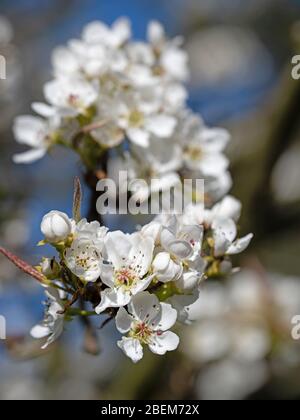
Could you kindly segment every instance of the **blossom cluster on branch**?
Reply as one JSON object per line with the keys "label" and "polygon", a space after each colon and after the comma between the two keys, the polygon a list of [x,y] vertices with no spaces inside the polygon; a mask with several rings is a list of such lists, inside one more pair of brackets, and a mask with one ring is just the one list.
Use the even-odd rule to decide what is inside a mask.
{"label": "blossom cluster on branch", "polygon": [[155,190],[173,187],[183,178],[205,178],[207,196],[212,201],[218,200],[230,190],[232,182],[228,169],[229,163],[223,152],[230,138],[226,130],[206,127],[201,117],[189,110],[186,104],[188,96],[184,83],[188,77],[188,55],[182,48],[183,39],[179,37],[169,41],[162,26],[157,22],[150,22],[147,32],[147,41],[132,41],[130,23],[123,17],[115,22],[111,28],[100,22],[90,23],[84,28],[81,39],[70,40],[68,44],[54,50],[52,57],[54,79],[44,85],[44,95],[47,103],[32,103],[36,116],[19,116],[14,123],[15,138],[19,143],[30,146],[31,150],[14,156],[16,163],[29,163],[44,156],[53,146],[59,144],[73,149],[88,168],[95,169],[99,160],[107,150],[116,148],[124,166],[132,177],[149,181],[154,178],[159,180],[155,185]]}
{"label": "blossom cluster on branch", "polygon": [[[143,347],[148,346],[152,352],[161,355],[178,347],[179,337],[170,330],[177,321],[189,322],[189,308],[199,297],[200,283],[205,279],[229,275],[234,271],[232,256],[246,250],[252,238],[252,233],[240,239],[237,226],[241,211],[241,203],[227,194],[231,186],[231,178],[228,170],[229,162],[223,153],[230,137],[226,130],[207,128],[200,117],[186,107],[187,92],[183,84],[188,76],[187,56],[182,47],[182,38],[168,40],[161,25],[152,21],[148,28],[147,42],[130,41],[131,32],[129,21],[120,18],[111,28],[100,22],[94,22],[85,27],[81,40],[71,40],[66,47],[60,47],[53,52],[54,80],[45,85],[45,97],[48,103],[34,103],[33,108],[39,116],[23,116],[16,119],[14,129],[16,140],[33,148],[29,151],[14,157],[15,162],[30,162],[42,157],[55,143],[67,146],[78,153],[87,170],[95,174],[103,159],[111,158],[109,151],[115,149],[128,173],[149,182],[156,179],[155,187],[159,193],[187,178],[205,180],[205,211],[199,191],[193,191],[193,201],[187,204],[182,215],[160,215],[147,225],[130,234],[119,231],[110,231],[97,220],[89,221],[80,216],[81,190],[78,180],[76,185],[72,218],[60,211],[51,211],[43,219],[40,227],[45,239],[39,245],[51,244],[58,254],[51,259],[45,258],[34,269],[0,247],[0,251],[22,269],[35,278],[46,288],[47,302],[44,320],[30,331],[35,338],[43,339],[43,348],[47,347],[62,333],[65,322],[75,316],[83,317],[108,315],[108,319],[115,319],[117,329],[123,336],[118,345],[135,363],[143,357]],[[75,305],[77,301],[89,303],[91,307],[89,311]]]}

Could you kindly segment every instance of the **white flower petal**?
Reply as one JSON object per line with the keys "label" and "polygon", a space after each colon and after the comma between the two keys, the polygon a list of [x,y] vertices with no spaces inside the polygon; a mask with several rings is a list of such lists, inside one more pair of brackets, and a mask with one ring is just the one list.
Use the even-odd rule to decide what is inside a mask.
{"label": "white flower petal", "polygon": [[117,19],[112,26],[112,30],[114,34],[115,44],[116,47],[119,47],[131,37],[131,24],[129,20],[125,17],[120,17],[122,18]]}
{"label": "white flower petal", "polygon": [[146,127],[150,132],[158,137],[166,138],[171,136],[173,133],[177,124],[177,122],[176,118],[170,116],[158,114],[159,115],[152,116],[148,118],[146,123]]}
{"label": "white flower petal", "polygon": [[172,260],[170,254],[165,252],[157,254],[154,260],[152,265],[155,276],[160,282],[166,283],[170,281],[175,281],[179,279],[182,274],[183,269],[182,265]]}
{"label": "white flower petal", "polygon": [[226,155],[221,154],[217,153],[219,154],[204,154],[202,158],[200,159],[198,167],[205,176],[217,176],[227,170],[227,169],[229,165],[229,160],[224,156]]}
{"label": "white flower petal", "polygon": [[191,291],[195,289],[199,283],[202,277],[203,273],[198,271],[190,270],[182,275],[182,276],[176,283],[177,288],[183,291]]}
{"label": "white flower petal", "polygon": [[184,81],[187,79],[189,73],[187,65],[188,61],[188,57],[186,52],[177,48],[168,48],[163,54],[161,59],[161,63],[164,68],[169,75],[173,78]]}
{"label": "white flower petal", "polygon": [[249,245],[254,235],[252,234],[248,234],[248,235],[235,241],[229,248],[227,251],[228,256],[229,255],[233,255],[238,254],[244,251]]}
{"label": "white flower petal", "polygon": [[125,309],[121,307],[118,312],[116,318],[116,326],[119,332],[120,332],[123,334],[127,333],[130,330],[132,322],[133,322],[133,318]]}
{"label": "white flower petal", "polygon": [[122,340],[117,343],[119,348],[122,349],[125,354],[135,363],[139,362],[143,357],[143,349],[141,343],[136,339],[129,338],[123,337]]}
{"label": "white flower petal", "polygon": [[44,325],[45,324],[38,324],[32,328],[30,332],[30,334],[33,338],[38,339],[44,338],[50,335],[51,333],[51,331],[49,327]]}
{"label": "white flower petal", "polygon": [[103,263],[101,269],[101,280],[103,283],[109,287],[114,287],[114,269],[112,265],[111,264]]}
{"label": "white flower petal", "polygon": [[166,331],[160,335],[157,335],[153,336],[151,343],[149,346],[150,350],[154,353],[159,355],[163,355],[167,353],[165,352],[176,350],[179,344],[179,337],[174,333],[170,331]]}
{"label": "white flower petal", "polygon": [[189,258],[192,254],[193,252],[193,248],[188,242],[184,241],[177,240],[170,244],[169,243],[168,251],[173,255],[182,260]]}
{"label": "white flower petal", "polygon": [[15,119],[13,127],[14,136],[18,143],[25,144],[29,146],[38,148],[43,145],[44,137],[46,133],[46,122],[41,118],[32,116],[28,116],[20,116]]}
{"label": "white flower petal", "polygon": [[162,227],[160,240],[163,247],[163,249],[164,247],[167,251],[171,243],[173,243],[176,239],[176,230],[174,233],[174,228],[166,227]]}
{"label": "white flower petal", "polygon": [[160,252],[162,253],[157,254],[153,262],[153,267],[155,272],[162,272],[166,270],[169,266],[169,265],[171,258],[169,253],[165,252]]}
{"label": "white flower petal", "polygon": [[136,128],[131,128],[127,130],[127,132],[128,138],[135,144],[138,146],[145,148],[147,148],[149,145],[149,132],[148,134],[145,130]]}
{"label": "white flower petal", "polygon": [[203,144],[203,146],[207,152],[214,153],[223,152],[230,140],[230,135],[228,131],[224,129],[215,128],[209,129],[211,128],[204,128],[201,132],[201,141]]}
{"label": "white flower petal", "polygon": [[124,261],[127,261],[132,245],[130,241],[130,237],[124,233],[120,231],[113,232],[109,232],[106,238],[105,242],[105,246],[107,255],[107,259],[114,265],[115,270],[119,269],[124,265]]}
{"label": "white flower petal", "polygon": [[55,108],[52,107],[44,103],[38,102],[34,102],[31,106],[34,112],[35,112],[45,118],[50,118],[54,116],[55,114]]}
{"label": "white flower petal", "polygon": [[165,31],[163,27],[160,22],[154,20],[150,22],[147,29],[147,38],[150,43],[154,44],[158,44],[164,41],[165,39]]}
{"label": "white flower petal", "polygon": [[131,292],[134,296],[135,295],[147,289],[154,277],[156,277],[153,275],[155,274],[151,275],[142,280],[139,280],[136,285],[131,287]]}
{"label": "white flower petal", "polygon": [[101,313],[108,308],[121,307],[125,306],[130,302],[131,298],[129,292],[126,292],[121,289],[123,288],[115,289],[111,289],[109,288],[104,290],[101,294],[101,301],[99,305],[95,308],[96,313],[99,314]]}
{"label": "white flower petal", "polygon": [[237,232],[236,226],[233,220],[230,219],[226,220],[218,220],[214,221],[213,226],[212,224],[214,243],[215,241],[215,255],[218,256],[224,255],[230,246],[233,240],[236,238]]}
{"label": "white flower petal", "polygon": [[42,158],[46,155],[47,151],[46,149],[33,149],[26,152],[18,154],[15,154],[13,157],[13,162],[17,164],[26,163],[32,163]]}
{"label": "white flower petal", "polygon": [[150,268],[153,256],[154,244],[153,238],[148,237],[143,239],[142,235],[138,234],[135,239],[137,242],[136,246],[133,246],[129,254],[128,259],[131,263],[130,264],[135,270],[139,272],[139,277],[142,278],[147,274]]}
{"label": "white flower petal", "polygon": [[85,27],[82,34],[82,39],[86,42],[91,44],[95,43],[99,43],[106,42],[110,34],[108,33],[110,32],[109,27],[105,24],[99,21],[94,21],[85,26]]}
{"label": "white flower petal", "polygon": [[154,295],[147,292],[143,292],[134,296],[129,306],[129,311],[133,314],[134,318],[140,321],[150,323],[159,315],[161,311],[161,307],[158,298]]}
{"label": "white flower petal", "polygon": [[177,312],[171,305],[167,303],[161,302],[161,312],[156,319],[152,322],[153,328],[157,331],[166,331],[173,327],[176,322],[177,318]]}
{"label": "white flower petal", "polygon": [[209,213],[209,217],[212,217],[212,220],[217,219],[222,219],[222,218],[226,219],[228,218],[234,220],[236,223],[239,219],[241,214],[241,210],[242,206],[240,201],[231,196],[226,196],[220,203],[216,204],[213,208]]}

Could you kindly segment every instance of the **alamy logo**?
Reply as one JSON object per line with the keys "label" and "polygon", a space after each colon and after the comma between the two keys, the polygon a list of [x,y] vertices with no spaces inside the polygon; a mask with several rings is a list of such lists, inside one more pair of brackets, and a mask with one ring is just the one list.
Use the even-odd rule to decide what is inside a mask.
{"label": "alamy logo", "polygon": [[204,179],[184,179],[182,182],[180,179],[172,180],[172,182],[164,183],[159,179],[152,179],[148,182],[142,179],[130,179],[128,175],[127,171],[120,171],[118,183],[112,179],[107,178],[98,182],[96,189],[100,196],[97,201],[97,209],[98,213],[103,215],[108,214],[154,215],[163,214],[168,215],[173,214],[182,215],[189,203],[199,204],[199,213],[204,210],[205,195],[204,186]]}
{"label": "alamy logo", "polygon": [[0,80],[5,80],[6,78],[6,60],[4,56],[0,54]]}
{"label": "alamy logo", "polygon": [[5,340],[6,338],[6,320],[4,316],[0,315],[0,340]]}
{"label": "alamy logo", "polygon": [[293,79],[295,80],[299,80],[300,78],[300,55],[296,55],[294,56],[293,56],[291,61],[292,65],[293,65],[291,74]]}
{"label": "alamy logo", "polygon": [[291,321],[292,325],[295,325],[293,326],[291,334],[293,339],[296,340],[300,340],[300,315],[295,315]]}

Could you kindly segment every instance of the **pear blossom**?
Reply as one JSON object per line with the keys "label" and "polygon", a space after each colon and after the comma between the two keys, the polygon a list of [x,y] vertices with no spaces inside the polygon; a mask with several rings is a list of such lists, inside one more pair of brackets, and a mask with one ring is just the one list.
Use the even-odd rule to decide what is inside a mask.
{"label": "pear blossom", "polygon": [[83,219],[78,223],[77,223],[74,231],[74,235],[77,240],[84,240],[91,241],[94,245],[98,247],[100,251],[103,249],[105,236],[109,230],[105,227],[100,225],[99,221],[88,222],[87,219]]}
{"label": "pear blossom", "polygon": [[206,264],[200,254],[203,236],[203,229],[198,225],[190,226],[181,226],[176,216],[173,215],[166,226],[162,226],[160,234],[160,244],[164,251],[158,253],[153,261],[153,269],[156,273],[156,279],[162,283],[173,282],[179,291],[187,291],[196,289],[203,276]]}
{"label": "pear blossom", "polygon": [[30,333],[33,338],[38,339],[46,339],[45,345],[44,343],[41,349],[46,349],[50,345],[56,341],[63,332],[64,324],[64,315],[60,314],[64,309],[63,298],[64,300],[64,293],[60,292],[56,289],[52,288],[48,288],[45,292],[47,299],[46,304],[45,316],[43,321],[32,328]]}
{"label": "pear blossom", "polygon": [[169,138],[174,132],[177,122],[175,116],[170,115],[166,112],[161,111],[161,103],[150,91],[145,98],[142,92],[138,92],[133,96],[124,96],[124,101],[118,104],[115,109],[116,113],[116,119],[117,125],[125,131],[128,138],[134,144],[145,148],[149,147],[151,136],[155,136],[161,139]]}
{"label": "pear blossom", "polygon": [[168,225],[163,227],[161,233],[161,244],[164,249],[180,261],[182,261],[196,258],[200,251],[202,243],[203,234],[203,230],[200,226],[196,225],[181,225],[176,217],[177,216],[173,216],[170,221]]}
{"label": "pear blossom", "polygon": [[105,243],[107,264],[103,264],[101,276],[101,280],[107,287],[101,294],[101,301],[95,310],[99,314],[109,307],[117,307],[126,306],[131,300],[133,296],[148,288],[154,276],[150,271],[152,261],[153,257],[154,243],[151,238],[144,238],[139,234],[127,235],[119,231],[108,233]]}
{"label": "pear blossom", "polygon": [[108,229],[100,224],[98,221],[89,222],[85,219],[83,219],[77,223],[73,229],[73,240],[70,247],[66,248],[64,256],[65,263],[72,273],[84,281],[91,282],[96,282],[101,275],[103,262],[103,250]]}
{"label": "pear blossom", "polygon": [[44,89],[45,98],[50,104],[56,108],[58,113],[66,117],[74,117],[80,114],[85,114],[90,106],[94,104],[98,96],[97,88],[87,81],[78,78],[72,79],[64,78],[60,78],[47,83]]}
{"label": "pear blossom", "polygon": [[188,66],[188,57],[186,52],[181,47],[183,40],[180,36],[172,40],[168,40],[163,27],[158,21],[152,21],[148,26],[147,36],[150,44],[158,57],[157,68],[166,76],[177,80],[184,81],[188,78],[189,73]]}
{"label": "pear blossom", "polygon": [[32,149],[24,153],[14,155],[13,159],[15,163],[30,163],[35,161],[41,158],[46,155],[48,149],[51,145],[53,132],[53,128],[49,123],[49,122],[38,117],[28,116],[21,116],[16,118],[13,128],[14,135],[18,143],[26,145],[31,147]]}
{"label": "pear blossom", "polygon": [[127,334],[117,344],[129,358],[135,363],[139,361],[143,358],[143,346],[147,345],[152,352],[163,356],[166,352],[175,350],[178,346],[179,342],[179,337],[174,333],[168,330],[175,324],[177,317],[177,313],[170,304],[160,302],[156,296],[147,292],[143,292],[133,297],[127,312],[125,308],[120,308],[116,318],[116,325],[118,330],[123,334]]}
{"label": "pear blossom", "polygon": [[132,180],[137,179],[141,179],[147,181],[147,186],[137,186],[137,190],[135,191],[140,197],[141,201],[143,201],[151,195],[158,194],[162,192],[181,185],[180,177],[177,172],[181,165],[182,158],[180,148],[173,144],[167,139],[162,141],[156,138],[153,138],[146,154],[144,148],[136,146],[132,148],[132,153],[126,155],[126,166],[129,176]]}
{"label": "pear blossom", "polygon": [[242,238],[237,239],[237,228],[235,222],[231,219],[217,220],[213,222],[212,227],[213,231],[214,247],[214,253],[216,257],[227,255],[233,255],[238,254],[244,251],[248,246],[253,238],[253,234],[249,234]]}
{"label": "pear blossom", "polygon": [[102,271],[102,266],[103,260],[101,252],[98,246],[88,240],[82,239],[75,239],[70,247],[66,249],[64,257],[66,264],[70,271],[83,281],[92,282],[96,282],[99,278]]}
{"label": "pear blossom", "polygon": [[195,138],[185,139],[187,144],[184,144],[184,161],[189,170],[200,170],[205,176],[216,176],[226,171],[228,167],[229,163],[223,152],[230,139],[228,132],[222,129],[211,129],[204,127],[202,127],[197,134]]}
{"label": "pear blossom", "polygon": [[41,230],[46,240],[51,243],[57,243],[66,240],[71,233],[72,233],[73,227],[72,221],[69,218],[65,213],[58,211],[52,211],[45,215],[42,220],[41,225]]}
{"label": "pear blossom", "polygon": [[197,302],[199,298],[201,292],[199,286],[192,291],[193,292],[187,293],[183,293],[174,295],[168,298],[167,302],[171,304],[174,309],[176,309],[178,315],[177,319],[180,323],[188,325],[192,324],[194,320],[193,315],[193,307]]}
{"label": "pear blossom", "polygon": [[83,39],[86,43],[91,44],[103,44],[108,47],[115,48],[119,48],[130,38],[131,34],[131,26],[129,20],[125,18],[120,18],[114,22],[111,28],[102,22],[100,21],[95,21],[88,24],[85,28],[83,32]]}
{"label": "pear blossom", "polygon": [[238,222],[241,212],[242,207],[241,202],[232,196],[226,195],[220,202],[216,203],[213,207],[203,209],[203,204],[194,204],[190,203],[185,209],[183,219],[191,223],[200,225],[205,224],[206,227],[210,227],[214,220],[225,219],[231,219],[235,222]]}
{"label": "pear blossom", "polygon": [[240,219],[242,206],[240,201],[233,197],[229,195],[224,197],[221,201],[213,206],[210,210],[206,210],[204,216],[205,222],[209,227],[215,220],[226,219],[232,219],[235,223]]}

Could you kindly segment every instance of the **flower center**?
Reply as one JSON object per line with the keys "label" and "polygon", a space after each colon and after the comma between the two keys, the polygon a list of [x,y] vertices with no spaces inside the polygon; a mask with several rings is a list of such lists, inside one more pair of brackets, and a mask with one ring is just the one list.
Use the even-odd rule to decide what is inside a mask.
{"label": "flower center", "polygon": [[128,268],[125,268],[120,270],[115,273],[115,282],[116,286],[122,286],[126,288],[130,288],[136,282],[138,278],[135,272],[132,270]]}
{"label": "flower center", "polygon": [[76,256],[76,264],[80,266],[84,269],[88,269],[91,263],[90,258],[91,257]]}
{"label": "flower center", "polygon": [[194,161],[198,161],[202,159],[203,153],[200,147],[193,145],[189,145],[186,149],[186,156],[187,154],[189,158]]}
{"label": "flower center", "polygon": [[83,252],[75,256],[76,264],[78,266],[82,267],[84,270],[97,269],[99,256],[97,252],[96,252],[91,255],[87,255],[89,254],[85,251],[83,251]]}
{"label": "flower center", "polygon": [[152,335],[153,335],[153,331],[147,324],[143,322],[139,322],[138,324],[137,322],[133,329],[131,334],[133,338],[135,338],[142,342],[146,344],[149,343],[150,340],[149,340]]}
{"label": "flower center", "polygon": [[138,127],[142,126],[144,121],[144,117],[142,113],[136,110],[134,111],[132,111],[129,116],[129,122],[130,126],[134,127]]}

